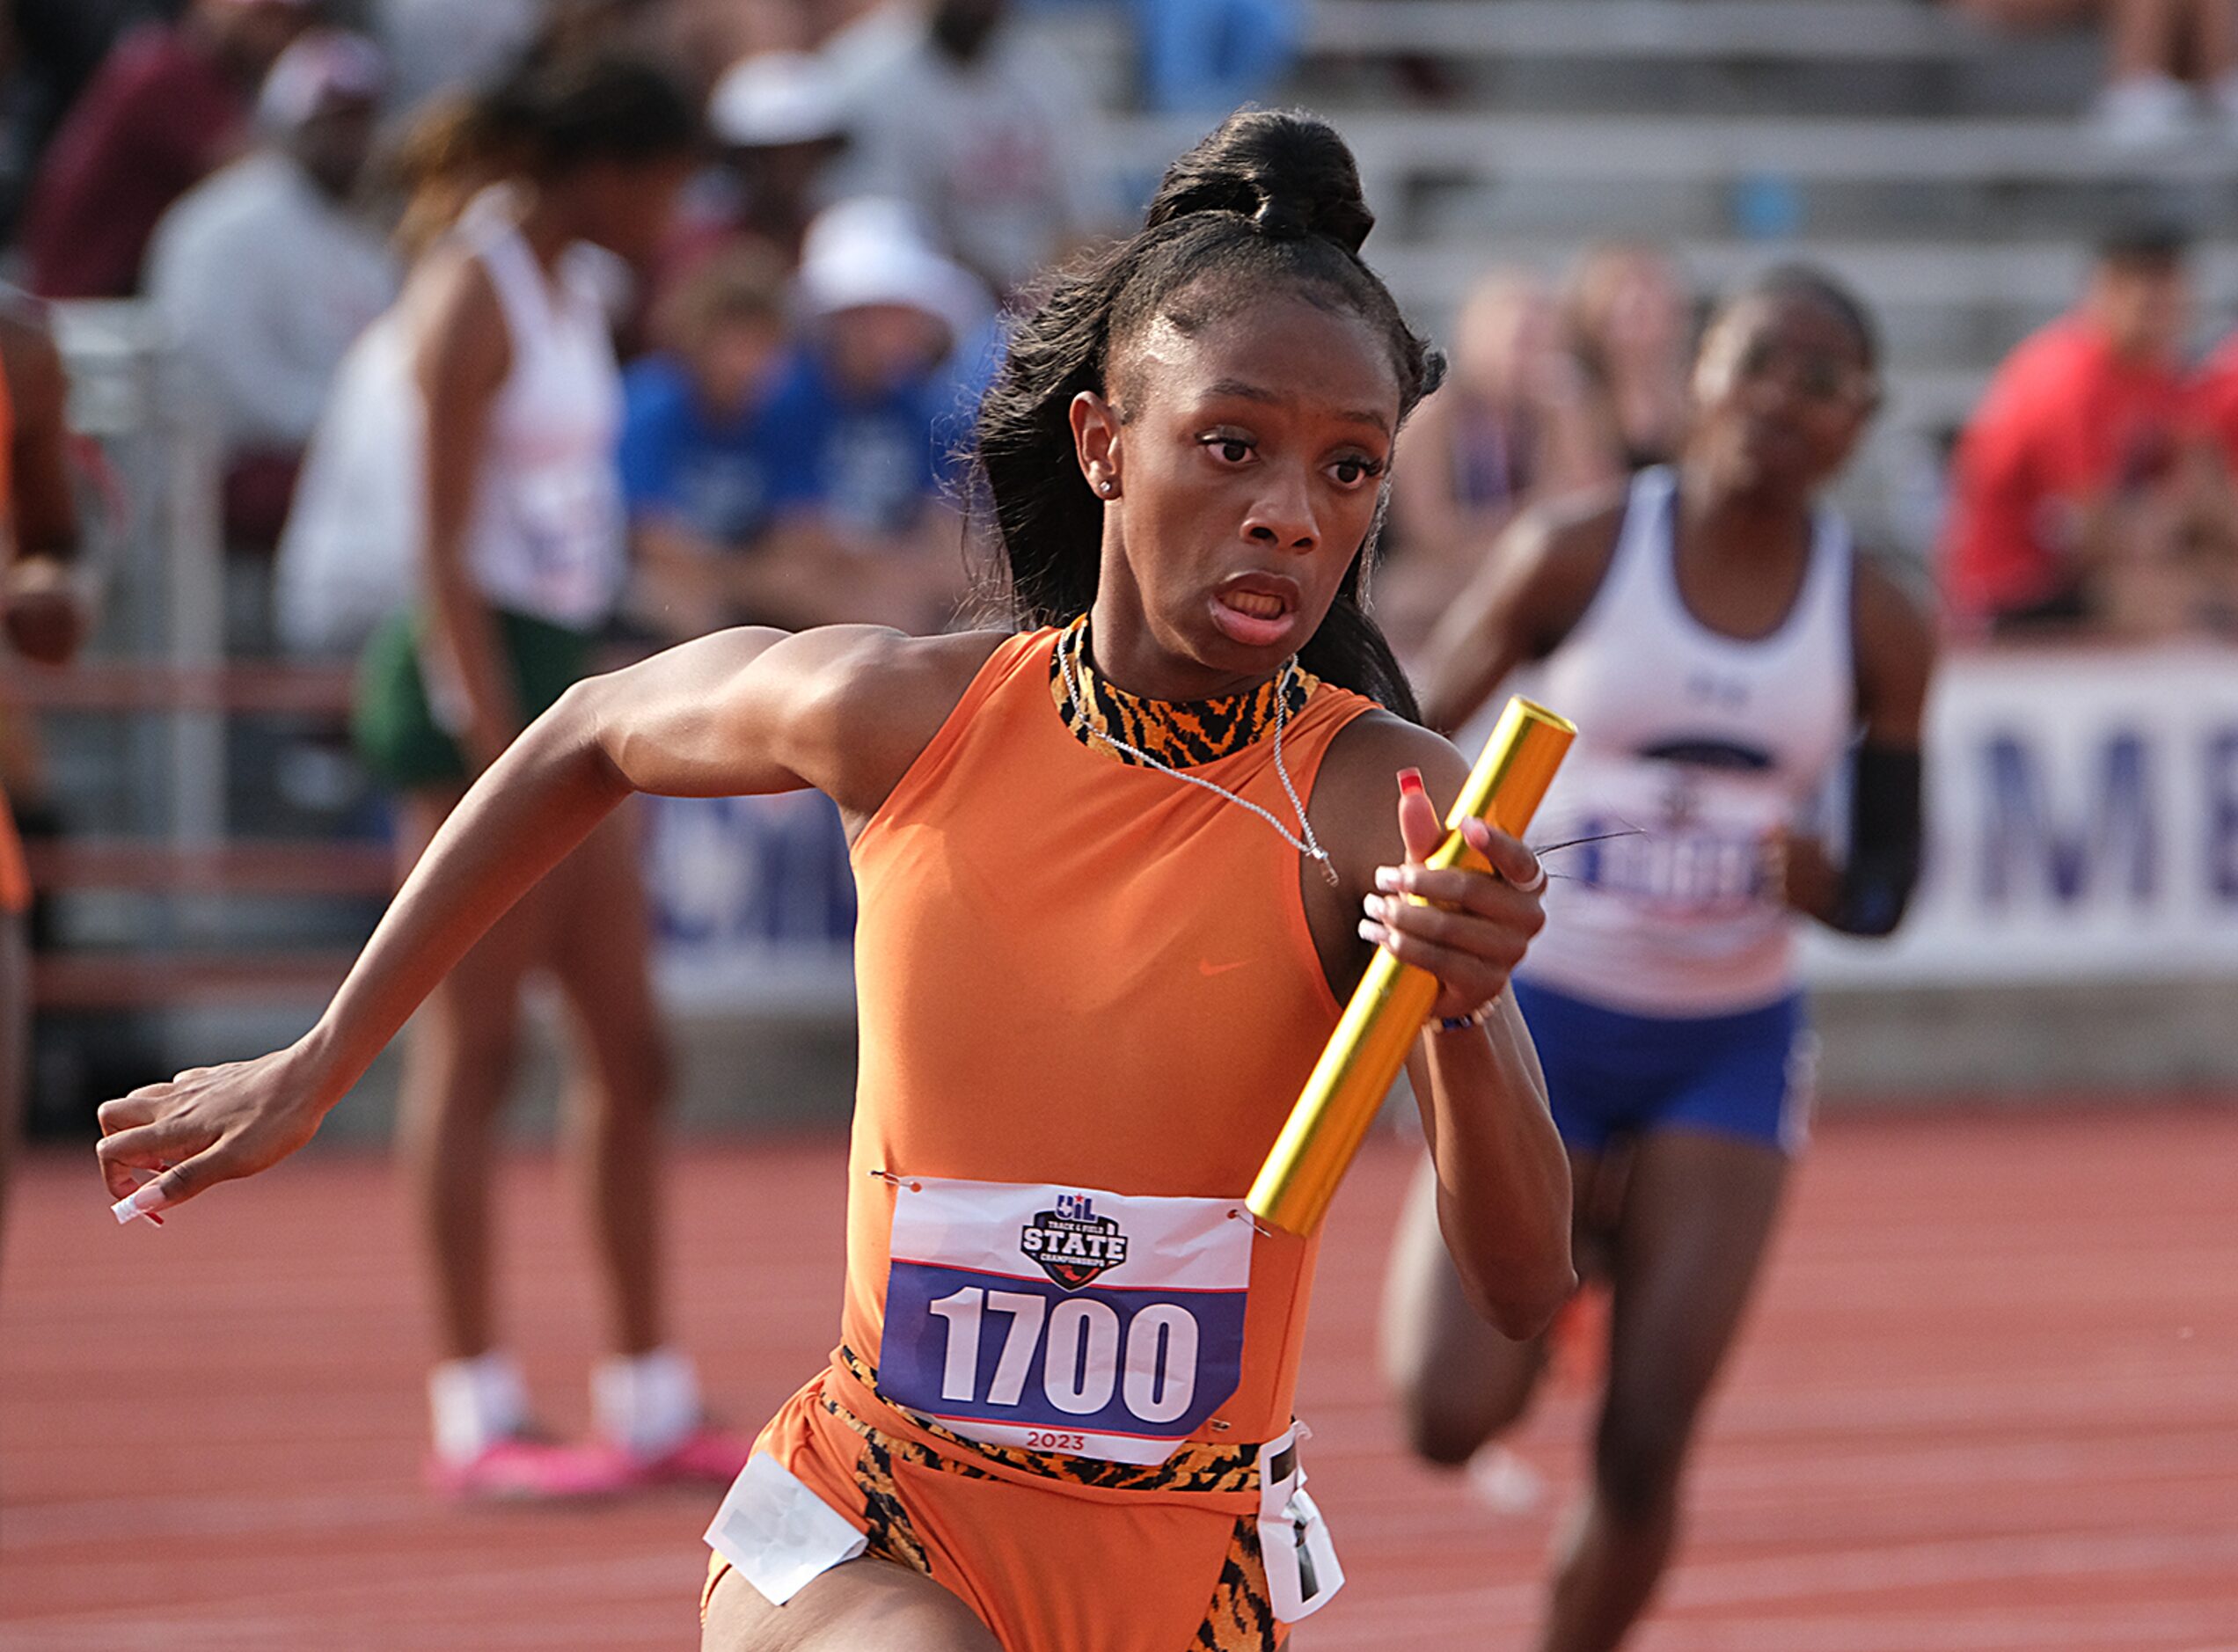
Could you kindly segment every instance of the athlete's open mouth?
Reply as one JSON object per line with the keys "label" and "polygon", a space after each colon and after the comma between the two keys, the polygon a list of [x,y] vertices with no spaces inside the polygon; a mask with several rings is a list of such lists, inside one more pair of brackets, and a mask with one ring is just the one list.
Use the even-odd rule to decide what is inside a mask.
{"label": "athlete's open mouth", "polygon": [[1297,646],[1298,640],[1291,635],[1297,625],[1298,596],[1294,582],[1283,576],[1253,572],[1232,579],[1215,590],[1210,614],[1215,626],[1232,640],[1254,648]]}

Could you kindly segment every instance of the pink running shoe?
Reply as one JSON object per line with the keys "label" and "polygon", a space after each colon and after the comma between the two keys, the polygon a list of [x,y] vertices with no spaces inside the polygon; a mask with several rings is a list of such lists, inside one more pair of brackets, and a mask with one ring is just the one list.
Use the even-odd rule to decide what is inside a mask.
{"label": "pink running shoe", "polygon": [[625,1492],[639,1483],[639,1468],[625,1453],[603,1444],[574,1445],[522,1437],[497,1441],[467,1461],[455,1463],[431,1457],[426,1471],[430,1486],[440,1495],[458,1501],[523,1502],[567,1502],[609,1497]]}
{"label": "pink running shoe", "polygon": [[653,1458],[634,1459],[633,1466],[639,1483],[647,1485],[691,1483],[728,1486],[743,1468],[752,1451],[752,1441],[703,1421],[667,1451]]}

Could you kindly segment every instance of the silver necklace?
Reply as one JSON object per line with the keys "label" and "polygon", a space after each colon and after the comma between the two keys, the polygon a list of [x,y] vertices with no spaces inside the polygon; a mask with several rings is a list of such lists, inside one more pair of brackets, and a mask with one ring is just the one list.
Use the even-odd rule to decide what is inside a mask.
{"label": "silver necklace", "polygon": [[1094,738],[1136,759],[1142,764],[1210,792],[1264,820],[1294,850],[1317,862],[1332,887],[1341,882],[1327,852],[1320,845],[1286,766],[1282,751],[1288,698],[1296,667],[1295,655],[1284,662],[1277,683],[1272,750],[1278,778],[1295,815],[1302,837],[1291,831],[1272,812],[1205,778],[1174,766],[1120,739],[1094,722],[1093,708],[1084,696],[1075,669],[1074,650],[1085,647],[1086,626],[1075,626],[1070,638],[1060,637],[1057,649],[1069,700],[1076,714],[1086,721]]}

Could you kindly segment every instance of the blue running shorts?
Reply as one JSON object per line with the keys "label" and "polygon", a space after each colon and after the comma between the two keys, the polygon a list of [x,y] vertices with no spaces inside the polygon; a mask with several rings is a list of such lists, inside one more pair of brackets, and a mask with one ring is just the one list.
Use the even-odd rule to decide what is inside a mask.
{"label": "blue running shorts", "polygon": [[1572,1151],[1598,1152],[1614,1137],[1682,1127],[1740,1136],[1794,1157],[1806,1143],[1812,1104],[1816,1042],[1800,992],[1761,1008],[1732,1014],[1681,1018],[1649,1017],[1605,1007],[1517,979],[1511,986],[1546,1073],[1554,1121]]}

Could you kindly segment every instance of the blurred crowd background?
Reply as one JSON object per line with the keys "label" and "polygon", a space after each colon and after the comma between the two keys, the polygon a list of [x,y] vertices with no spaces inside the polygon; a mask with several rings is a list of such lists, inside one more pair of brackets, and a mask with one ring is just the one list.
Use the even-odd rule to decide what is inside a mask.
{"label": "blurred crowd background", "polygon": [[[178,1065],[260,1047],[310,1013],[380,909],[391,820],[340,732],[357,647],[413,594],[413,479],[381,464],[410,400],[383,326],[408,266],[464,199],[444,146],[460,99],[521,55],[621,48],[662,62],[705,111],[704,156],[652,259],[606,272],[628,394],[616,464],[629,503],[632,583],[611,645],[637,651],[731,624],[870,620],[921,631],[962,623],[973,602],[972,523],[954,459],[1012,304],[1050,267],[1130,221],[1166,160],[1239,102],[1306,103],[1353,139],[1380,223],[1366,250],[1455,367],[1402,441],[1377,600],[1402,656],[1421,640],[1522,506],[1672,457],[1685,438],[1693,333],[1716,293],[1766,264],[1806,256],[1857,287],[1886,333],[1883,415],[1841,493],[1865,543],[1937,599],[1953,644],[1954,772],[1986,775],[1983,803],[1950,800],[1939,829],[1946,913],[1876,979],[1888,991],[2092,974],[2085,947],[2117,974],[2213,974],[2234,947],[2200,899],[2238,900],[2238,737],[2152,720],[2176,701],[2238,705],[2221,656],[2238,623],[2238,0],[12,0],[0,149],[6,271],[45,307],[69,372],[94,642],[66,673],[10,667],[4,779],[32,835],[41,893],[35,1122],[82,1130],[92,1100]],[[680,806],[656,819],[648,865],[674,994],[703,1008],[844,1004],[845,859],[828,816],[785,804]],[[2015,921],[2004,963],[1982,962],[1984,915]],[[2019,838],[2027,864],[1985,862],[1989,841]],[[1947,1082],[2011,1077],[1986,1056]],[[2224,1058],[2190,1043],[2179,1078]]]}

